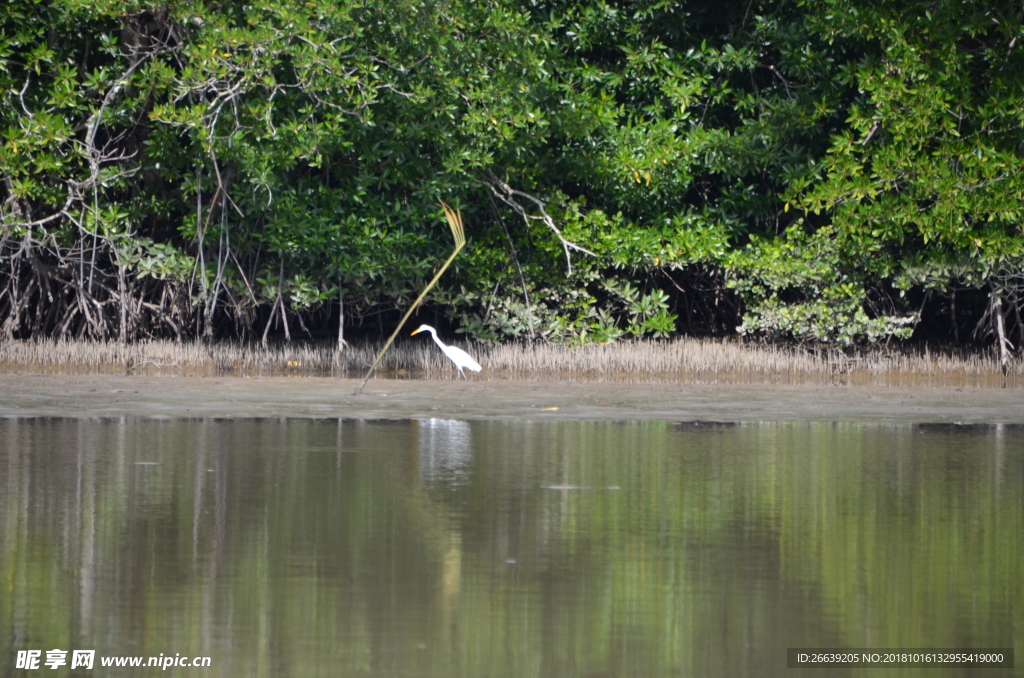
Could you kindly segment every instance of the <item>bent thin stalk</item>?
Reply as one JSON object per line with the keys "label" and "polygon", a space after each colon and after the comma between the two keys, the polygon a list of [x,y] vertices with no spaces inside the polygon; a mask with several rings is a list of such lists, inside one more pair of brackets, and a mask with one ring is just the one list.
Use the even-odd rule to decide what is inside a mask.
{"label": "bent thin stalk", "polygon": [[389,348],[407,320],[453,261],[465,244],[465,240],[461,215],[461,211],[454,210],[443,201],[439,201],[445,212],[445,215],[451,229],[455,243],[455,249],[415,300],[402,318],[392,334],[376,357],[362,382],[352,395],[361,395],[365,385],[381,360],[384,354]]}

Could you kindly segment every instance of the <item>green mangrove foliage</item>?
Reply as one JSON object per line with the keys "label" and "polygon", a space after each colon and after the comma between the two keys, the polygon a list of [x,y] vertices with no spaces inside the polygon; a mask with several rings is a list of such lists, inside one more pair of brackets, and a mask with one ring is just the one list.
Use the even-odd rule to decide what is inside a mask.
{"label": "green mangrove foliage", "polygon": [[1005,361],[1024,341],[1021,231],[1022,9],[1013,3],[756,0],[614,2],[547,0],[443,1],[265,0],[252,4],[114,2],[110,0],[10,0],[0,13],[0,337],[73,336],[102,338],[331,335],[349,330],[383,332],[412,301],[449,249],[438,198],[461,208],[467,222],[467,249],[428,300],[438,315],[480,340],[612,341],[626,337],[738,333],[847,345],[924,333],[947,341],[994,340]]}

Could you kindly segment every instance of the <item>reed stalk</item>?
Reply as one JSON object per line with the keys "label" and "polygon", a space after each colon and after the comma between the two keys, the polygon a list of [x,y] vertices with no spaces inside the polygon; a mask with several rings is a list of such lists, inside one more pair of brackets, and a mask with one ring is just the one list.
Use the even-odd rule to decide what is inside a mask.
{"label": "reed stalk", "polygon": [[[681,338],[669,341],[636,341],[578,347],[544,344],[471,344],[463,340],[453,342],[474,354],[485,369],[471,380],[565,380],[604,383],[628,382],[637,383],[775,384],[984,387],[1024,387],[1024,360],[1011,360],[1005,375],[997,352],[974,353],[916,349],[866,349],[854,354],[839,352],[706,339]],[[376,361],[379,372],[393,378],[453,379],[456,375],[446,357],[431,343],[398,338],[385,354],[381,342],[352,342],[339,359],[334,342],[308,343],[294,341],[262,347],[258,342],[177,343],[173,341],[149,340],[130,343],[52,339],[0,342],[0,373],[33,373],[74,375],[105,374],[164,376],[221,376],[358,377]]]}

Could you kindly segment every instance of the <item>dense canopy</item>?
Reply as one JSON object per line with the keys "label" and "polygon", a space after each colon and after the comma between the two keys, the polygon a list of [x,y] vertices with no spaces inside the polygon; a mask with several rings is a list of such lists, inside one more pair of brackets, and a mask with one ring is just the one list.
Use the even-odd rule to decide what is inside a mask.
{"label": "dense canopy", "polygon": [[1024,236],[1020,230],[1024,182],[1024,11],[1019,2],[844,0],[721,0],[606,2],[595,0],[342,0],[142,3],[107,0],[8,0],[0,10],[0,337],[318,337],[338,330],[379,332],[397,319],[452,247],[438,199],[461,207],[469,244],[430,296],[431,319],[483,341],[525,339],[583,343],[628,337],[734,333],[847,345],[915,334],[947,342],[994,342],[1005,354],[1024,344]]}

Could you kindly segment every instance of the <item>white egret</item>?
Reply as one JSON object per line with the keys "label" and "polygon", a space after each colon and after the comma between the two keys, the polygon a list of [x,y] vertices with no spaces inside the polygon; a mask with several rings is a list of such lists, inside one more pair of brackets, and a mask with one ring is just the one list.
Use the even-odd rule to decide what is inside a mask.
{"label": "white egret", "polygon": [[434,341],[441,349],[453,362],[464,379],[466,379],[463,368],[478,372],[483,369],[471,356],[461,349],[453,346],[445,345],[438,337],[435,329],[431,326],[424,324],[410,334],[414,335],[422,331],[427,331],[431,333]]}

